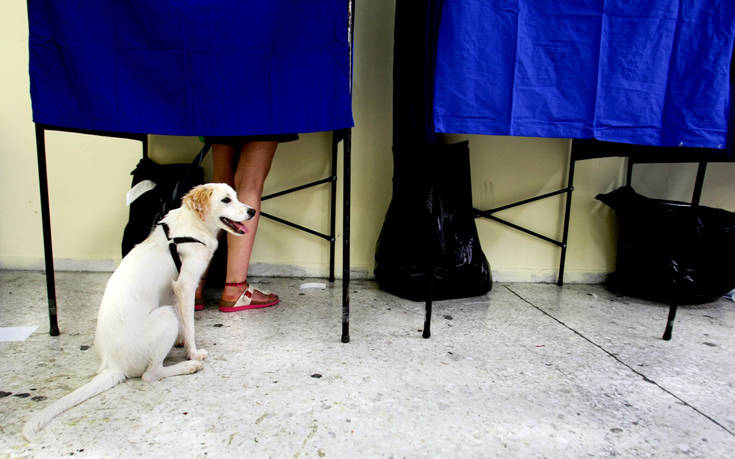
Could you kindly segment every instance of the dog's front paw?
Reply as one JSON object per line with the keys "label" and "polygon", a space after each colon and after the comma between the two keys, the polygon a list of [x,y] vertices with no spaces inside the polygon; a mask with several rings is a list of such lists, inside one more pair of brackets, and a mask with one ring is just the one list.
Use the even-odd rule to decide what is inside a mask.
{"label": "dog's front paw", "polygon": [[188,355],[189,359],[194,360],[205,360],[208,356],[208,352],[203,349],[199,349],[192,352]]}
{"label": "dog's front paw", "polygon": [[191,374],[195,373],[202,369],[204,365],[203,361],[198,361],[192,360],[185,363],[187,364],[186,368],[186,373]]}

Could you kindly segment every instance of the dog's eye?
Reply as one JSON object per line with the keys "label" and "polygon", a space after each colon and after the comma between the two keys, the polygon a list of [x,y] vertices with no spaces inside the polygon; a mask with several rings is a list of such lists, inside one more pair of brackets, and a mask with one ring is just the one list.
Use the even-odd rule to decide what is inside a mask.
{"label": "dog's eye", "polygon": [[231,198],[227,197],[224,198],[220,201],[224,203],[229,203],[231,202]]}

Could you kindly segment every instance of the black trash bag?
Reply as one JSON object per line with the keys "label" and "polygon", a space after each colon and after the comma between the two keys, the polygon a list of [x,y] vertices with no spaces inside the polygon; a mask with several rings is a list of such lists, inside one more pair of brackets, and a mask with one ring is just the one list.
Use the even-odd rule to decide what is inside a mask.
{"label": "black trash bag", "polygon": [[227,233],[225,231],[221,231],[218,238],[218,245],[210,262],[209,268],[205,274],[207,288],[221,288],[225,286],[226,279],[228,248],[227,241]]}
{"label": "black trash bag", "polygon": [[595,197],[615,210],[619,224],[618,250],[616,271],[608,281],[610,289],[626,295],[669,304],[698,304],[713,301],[735,288],[735,213],[719,209],[679,202],[651,199],[638,194],[630,187],[626,186],[606,194],[601,194]]}
{"label": "black trash bag", "polygon": [[[480,246],[472,206],[468,142],[452,145],[427,145],[421,156],[395,153],[395,166],[393,195],[377,245],[375,275],[380,288],[400,297],[416,301],[424,301],[427,297],[426,269],[429,262],[434,264],[433,299],[438,300],[478,296],[486,293],[493,287],[489,264]],[[439,204],[438,220],[432,221],[432,202]],[[430,178],[437,174],[435,189]]]}
{"label": "black trash bag", "polygon": [[156,185],[151,189],[144,192],[131,202],[129,212],[129,219],[123,232],[122,247],[123,257],[136,245],[144,240],[151,232],[154,227],[170,210],[180,207],[183,196],[193,187],[204,182],[204,171],[200,165],[209,148],[207,143],[195,158],[191,164],[159,164],[147,157],[143,157],[131,174],[133,175],[132,188],[144,181],[149,181]]}

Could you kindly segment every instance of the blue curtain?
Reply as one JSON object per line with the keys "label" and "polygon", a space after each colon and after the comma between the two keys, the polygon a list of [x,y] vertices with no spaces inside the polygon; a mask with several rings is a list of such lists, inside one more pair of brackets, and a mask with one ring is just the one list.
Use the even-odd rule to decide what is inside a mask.
{"label": "blue curtain", "polygon": [[351,127],[350,54],[348,39],[348,2],[344,0],[296,1],[274,0],[29,0],[31,96],[34,122],[66,127],[129,132],[183,135],[237,135],[312,132]]}
{"label": "blue curtain", "polygon": [[594,139],[644,145],[726,148],[731,92],[730,68],[735,34],[735,1],[731,0],[507,0],[483,1],[445,0],[441,21],[437,55],[434,109],[434,121],[438,132]]}

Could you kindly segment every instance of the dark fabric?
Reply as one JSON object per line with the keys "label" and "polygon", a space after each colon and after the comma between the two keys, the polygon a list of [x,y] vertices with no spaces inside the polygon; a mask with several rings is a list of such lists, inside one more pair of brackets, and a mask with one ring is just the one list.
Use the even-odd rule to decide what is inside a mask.
{"label": "dark fabric", "polygon": [[151,232],[154,227],[166,214],[170,210],[180,206],[183,196],[193,187],[203,183],[204,177],[204,171],[200,164],[211,146],[206,142],[190,164],[158,164],[147,157],[143,157],[131,174],[133,177],[131,189],[145,182],[152,182],[153,187],[138,196],[129,205],[129,219],[124,229],[121,247],[123,257],[136,245],[144,240]]}
{"label": "dark fabric", "polygon": [[619,0],[508,0],[489,2],[445,0],[438,42],[434,110],[437,132],[572,138],[585,138],[644,145],[725,148],[731,99],[730,68],[735,32],[735,2],[731,0],[657,0],[634,2]]}
{"label": "dark fabric", "polygon": [[31,94],[34,122],[64,127],[125,132],[182,135],[249,135],[323,131],[351,127],[350,54],[348,39],[348,0],[324,0],[317,2],[299,2],[283,0],[210,0],[198,2],[167,0],[32,0],[28,2]]}
{"label": "dark fabric", "polygon": [[434,71],[436,64],[436,49],[442,5],[444,0],[426,0],[418,2],[399,0],[396,3],[394,35],[393,88],[393,145],[398,146],[436,143],[436,139],[433,115]]}

